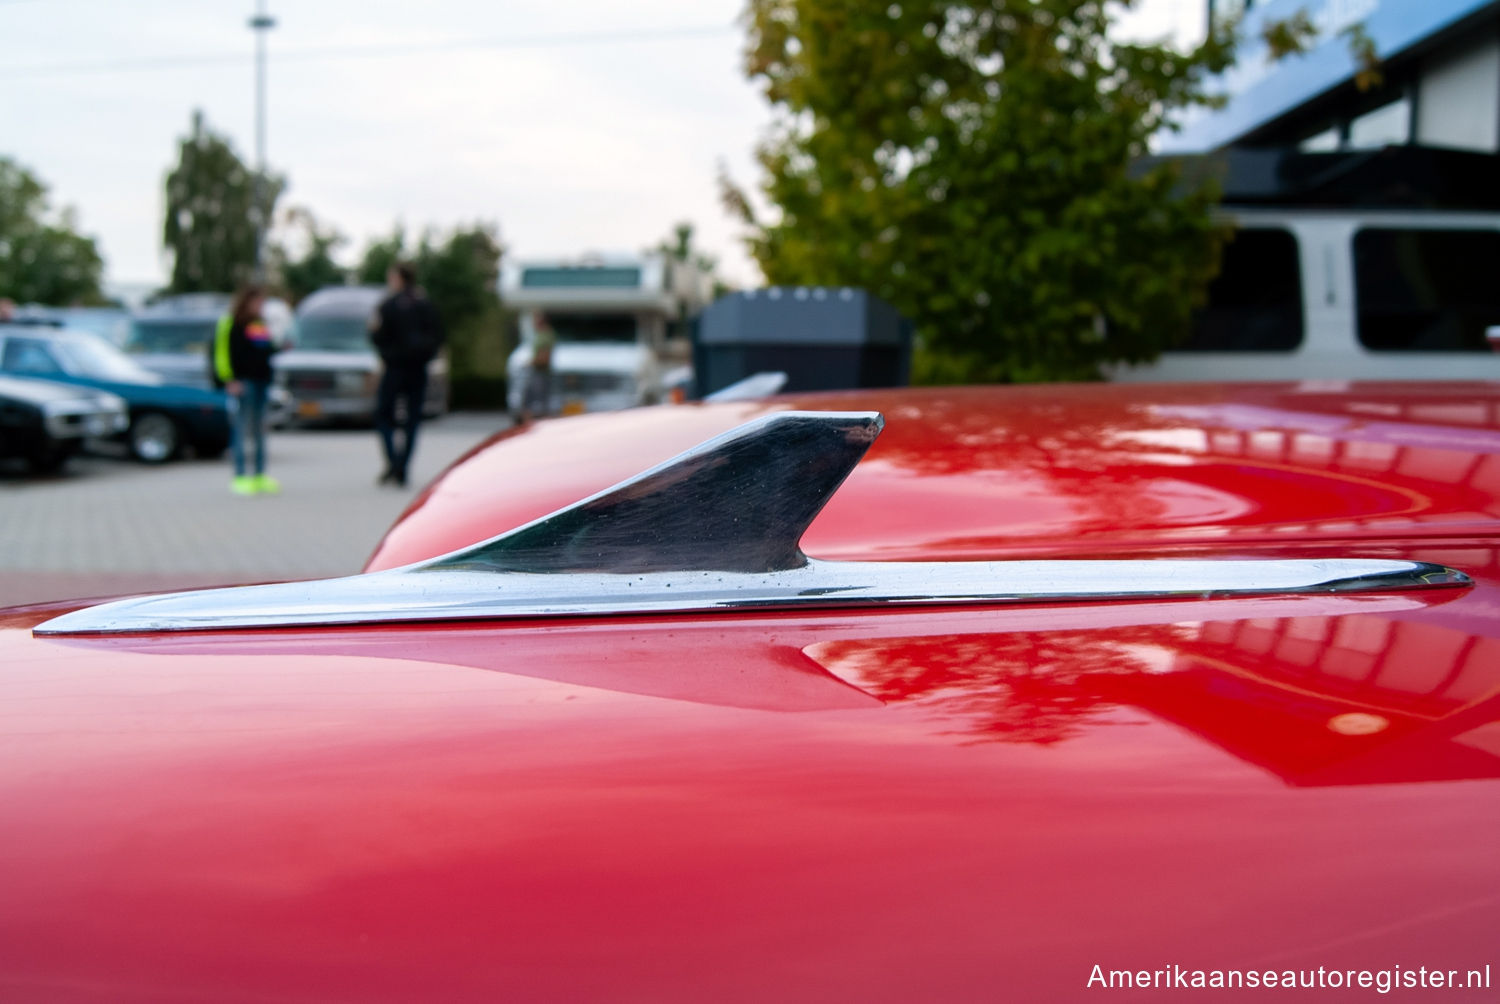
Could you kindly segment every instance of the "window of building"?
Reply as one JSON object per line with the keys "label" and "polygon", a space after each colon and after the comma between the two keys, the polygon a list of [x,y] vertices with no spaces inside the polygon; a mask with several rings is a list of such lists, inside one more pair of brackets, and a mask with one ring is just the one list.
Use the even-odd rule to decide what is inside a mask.
{"label": "window of building", "polygon": [[1343,141],[1341,131],[1337,126],[1333,126],[1304,139],[1298,145],[1298,149],[1305,152],[1330,152],[1339,150]]}
{"label": "window of building", "polygon": [[521,286],[527,288],[638,288],[641,284],[641,269],[637,267],[585,266],[561,266],[557,267],[528,267],[522,271]]}
{"label": "window of building", "polygon": [[1174,351],[1201,352],[1218,351],[1281,352],[1296,350],[1303,340],[1303,311],[1298,246],[1294,234],[1280,228],[1248,228],[1237,231],[1223,251],[1220,273],[1209,286],[1207,305],[1196,312],[1189,339]]}
{"label": "window of building", "polygon": [[1367,228],[1356,233],[1353,241],[1359,340],[1366,348],[1378,351],[1488,352],[1485,329],[1500,322],[1500,231],[1488,230]]}
{"label": "window of building", "polygon": [[568,343],[583,342],[636,342],[639,327],[636,315],[624,313],[602,313],[580,314],[554,312],[548,315],[558,342]]}
{"label": "window of building", "polygon": [[1366,149],[1408,143],[1411,138],[1411,101],[1403,97],[1350,120],[1347,147],[1354,149]]}

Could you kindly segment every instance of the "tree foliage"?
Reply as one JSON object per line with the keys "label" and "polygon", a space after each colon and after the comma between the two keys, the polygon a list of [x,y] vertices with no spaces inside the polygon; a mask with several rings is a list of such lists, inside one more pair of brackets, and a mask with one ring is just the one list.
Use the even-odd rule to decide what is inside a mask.
{"label": "tree foliage", "polygon": [[242,162],[227,139],[208,128],[201,112],[194,112],[191,133],[180,141],[177,163],[166,179],[163,242],[173,261],[169,292],[227,292],[253,275],[256,264],[256,238],[258,221],[269,222],[286,182],[278,176],[267,176],[257,198],[257,175]]}
{"label": "tree foliage", "polygon": [[[1305,7],[1283,18],[1269,20],[1262,26],[1260,37],[1271,60],[1279,61],[1292,56],[1304,55],[1323,42],[1325,38],[1316,21]],[[1356,22],[1340,30],[1338,34],[1346,41],[1350,57],[1355,65],[1354,81],[1358,90],[1365,92],[1380,86],[1384,79],[1382,64],[1374,41],[1363,22]]]}
{"label": "tree foliage", "polygon": [[730,287],[717,275],[718,257],[703,251],[695,242],[695,227],[689,220],[676,223],[670,236],[658,243],[655,250],[673,261],[689,265],[708,278],[712,285],[712,295],[716,298],[730,291]]}
{"label": "tree foliage", "polygon": [[675,224],[671,235],[659,243],[655,250],[680,263],[690,264],[706,274],[712,274],[716,269],[718,263],[716,257],[701,251],[694,241],[694,225],[686,220]]}
{"label": "tree foliage", "polygon": [[398,224],[389,236],[375,240],[368,244],[355,271],[357,282],[363,285],[383,285],[392,266],[403,260],[414,260],[414,255],[407,249],[407,239],[404,228]]}
{"label": "tree foliage", "polygon": [[[1205,78],[1229,65],[1233,41],[1218,28],[1192,52],[1110,39],[1111,20],[1120,5],[1089,0],[912,0],[875,4],[859,0],[750,0],[746,68],[781,114],[759,154],[765,173],[762,189],[776,214],[761,222],[749,215],[751,251],[772,283],[857,285],[884,297],[915,322],[922,337],[917,368],[926,379],[1004,381],[1093,378],[1104,361],[1150,359],[1182,334],[1215,269],[1223,233],[1210,214],[1214,191],[1186,191],[1168,167],[1133,175],[1127,167],[1180,108],[1213,101],[1203,93]],[[750,201],[731,189],[725,200],[748,211]]]}
{"label": "tree foliage", "polygon": [[71,208],[53,214],[47,201],[47,186],[27,169],[11,159],[0,157],[0,296],[14,301],[58,305],[102,303],[101,282],[103,262],[93,239],[78,233]]}
{"label": "tree foliage", "polygon": [[271,246],[270,259],[279,285],[294,303],[323,287],[343,284],[348,281],[350,271],[334,260],[333,253],[348,241],[335,227],[321,225],[312,212],[304,207],[291,207],[284,215],[284,234]]}

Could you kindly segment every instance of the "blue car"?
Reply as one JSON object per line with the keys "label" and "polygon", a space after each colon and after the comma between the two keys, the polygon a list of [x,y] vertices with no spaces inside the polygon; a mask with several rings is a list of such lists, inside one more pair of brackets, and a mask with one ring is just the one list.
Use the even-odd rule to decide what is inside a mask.
{"label": "blue car", "polygon": [[55,327],[65,327],[94,334],[115,346],[123,346],[130,329],[130,313],[121,307],[62,307],[27,304],[16,308],[13,320],[19,323],[30,324],[43,324]]}
{"label": "blue car", "polygon": [[0,372],[96,388],[124,397],[129,409],[129,426],[121,435],[139,461],[156,464],[174,458],[186,447],[202,458],[221,455],[231,440],[226,396],[220,392],[167,384],[98,336],[77,330],[30,325],[0,325]]}

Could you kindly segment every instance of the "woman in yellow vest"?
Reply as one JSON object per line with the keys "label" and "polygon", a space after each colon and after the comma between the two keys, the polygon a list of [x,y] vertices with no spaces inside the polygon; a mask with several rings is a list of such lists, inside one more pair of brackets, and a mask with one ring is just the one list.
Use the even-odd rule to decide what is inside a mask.
{"label": "woman in yellow vest", "polygon": [[[265,431],[266,407],[272,376],[271,357],[278,350],[262,314],[266,291],[258,285],[247,285],[234,297],[229,314],[220,321],[215,338],[214,369],[217,382],[221,382],[229,396],[232,421],[231,447],[235,471],[230,489],[237,494],[274,494],[280,491],[279,483],[265,473]],[[247,447],[253,450],[253,474],[247,462]]]}

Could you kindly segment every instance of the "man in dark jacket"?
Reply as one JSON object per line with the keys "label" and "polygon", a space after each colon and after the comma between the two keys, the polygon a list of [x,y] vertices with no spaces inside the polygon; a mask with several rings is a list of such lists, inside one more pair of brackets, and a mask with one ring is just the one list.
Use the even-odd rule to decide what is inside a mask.
{"label": "man in dark jacket", "polygon": [[[427,367],[441,349],[445,335],[437,310],[415,285],[415,269],[408,263],[398,263],[388,270],[387,283],[390,293],[371,317],[371,340],[385,365],[376,395],[375,423],[383,444],[387,466],[377,483],[405,486],[423,409],[427,380]],[[398,409],[402,419],[398,430]]]}

